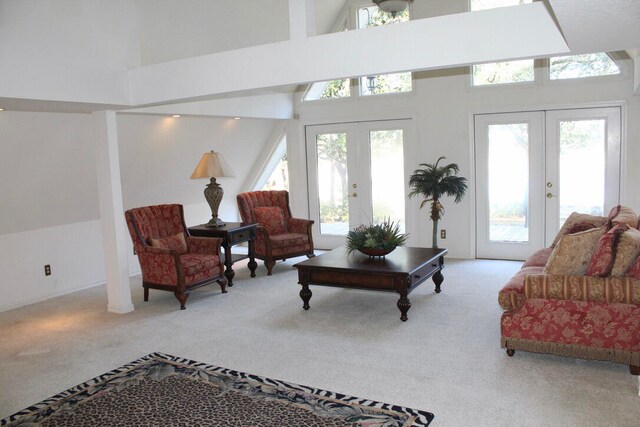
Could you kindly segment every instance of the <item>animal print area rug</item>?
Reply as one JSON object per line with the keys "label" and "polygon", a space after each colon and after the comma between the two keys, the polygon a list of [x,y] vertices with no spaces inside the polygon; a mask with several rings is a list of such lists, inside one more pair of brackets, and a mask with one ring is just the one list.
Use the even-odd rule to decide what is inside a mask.
{"label": "animal print area rug", "polygon": [[157,426],[179,425],[198,426],[345,426],[387,427],[396,426],[427,426],[435,416],[429,412],[353,397],[217,367],[161,353],[153,353],[56,395],[0,421],[0,425],[21,426]]}

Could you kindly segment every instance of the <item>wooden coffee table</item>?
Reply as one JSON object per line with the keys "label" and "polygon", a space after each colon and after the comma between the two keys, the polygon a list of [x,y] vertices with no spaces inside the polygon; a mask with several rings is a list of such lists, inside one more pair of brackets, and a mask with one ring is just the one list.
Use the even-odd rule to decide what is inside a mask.
{"label": "wooden coffee table", "polygon": [[448,251],[443,249],[399,247],[383,258],[371,258],[357,251],[348,255],[345,247],[340,247],[331,251],[293,265],[298,269],[299,283],[302,287],[300,293],[305,311],[310,308],[309,304],[312,294],[309,285],[331,286],[338,287],[379,291],[396,292],[400,295],[397,305],[401,312],[401,320],[406,322],[408,309],[412,306],[407,296],[410,292],[429,278],[433,277],[436,294],[442,290],[440,286],[444,279],[442,272],[444,265],[444,256]]}

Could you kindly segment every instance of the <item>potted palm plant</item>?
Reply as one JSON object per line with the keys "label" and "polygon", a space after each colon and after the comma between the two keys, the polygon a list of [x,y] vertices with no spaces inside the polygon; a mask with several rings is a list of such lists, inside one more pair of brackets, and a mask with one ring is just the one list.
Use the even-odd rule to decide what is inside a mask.
{"label": "potted palm plant", "polygon": [[454,197],[454,202],[459,203],[465,194],[467,189],[467,180],[463,177],[455,176],[459,171],[458,165],[454,163],[443,166],[438,165],[446,157],[441,157],[433,164],[428,164],[424,163],[420,164],[421,168],[415,170],[411,176],[409,182],[411,190],[408,197],[419,196],[423,197],[420,208],[424,207],[427,203],[431,203],[430,208],[429,216],[433,223],[433,227],[432,248],[438,248],[437,240],[438,224],[444,213],[444,208],[440,201],[443,196],[450,196]]}

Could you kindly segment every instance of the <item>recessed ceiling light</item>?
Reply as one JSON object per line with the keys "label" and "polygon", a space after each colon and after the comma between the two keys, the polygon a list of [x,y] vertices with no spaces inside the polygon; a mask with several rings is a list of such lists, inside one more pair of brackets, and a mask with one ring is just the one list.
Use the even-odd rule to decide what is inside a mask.
{"label": "recessed ceiling light", "polygon": [[2,108],[0,108],[0,111],[4,111],[4,109]]}
{"label": "recessed ceiling light", "polygon": [[179,118],[182,116],[179,114],[173,114],[172,117],[175,118]]}
{"label": "recessed ceiling light", "polygon": [[232,119],[236,120],[240,120],[242,118],[238,117],[235,117]]}

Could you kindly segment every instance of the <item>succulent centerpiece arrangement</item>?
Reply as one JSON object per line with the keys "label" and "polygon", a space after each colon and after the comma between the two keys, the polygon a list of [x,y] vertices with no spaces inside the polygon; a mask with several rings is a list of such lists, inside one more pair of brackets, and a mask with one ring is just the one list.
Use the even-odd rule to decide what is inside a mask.
{"label": "succulent centerpiece arrangement", "polygon": [[386,255],[393,251],[397,246],[404,246],[408,235],[400,232],[399,225],[389,219],[385,219],[382,223],[357,226],[348,232],[346,240],[346,245],[349,255],[356,250],[371,257],[381,257]]}

